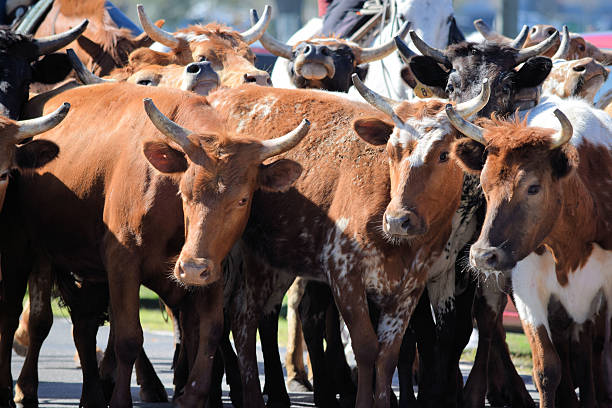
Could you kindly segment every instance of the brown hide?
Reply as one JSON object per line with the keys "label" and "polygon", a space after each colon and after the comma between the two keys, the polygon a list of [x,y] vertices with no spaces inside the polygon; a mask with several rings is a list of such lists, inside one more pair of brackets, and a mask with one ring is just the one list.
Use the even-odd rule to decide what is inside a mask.
{"label": "brown hide", "polygon": [[[612,64],[612,52],[600,49],[577,34],[573,33],[570,36],[570,48],[567,55],[567,60],[576,60],[588,57],[593,58],[604,65],[608,65]],[[557,31],[554,27],[546,25],[536,25],[530,29],[529,35],[523,47],[526,48],[532,46],[544,40]],[[561,39],[557,39],[554,45],[546,52],[541,55],[552,57],[558,49]]]}
{"label": "brown hide", "polygon": [[596,94],[608,77],[610,71],[591,57],[577,60],[560,60],[554,61],[551,72],[542,85],[542,90],[546,93],[554,94],[562,98],[575,97],[580,97],[585,99],[592,103]]}

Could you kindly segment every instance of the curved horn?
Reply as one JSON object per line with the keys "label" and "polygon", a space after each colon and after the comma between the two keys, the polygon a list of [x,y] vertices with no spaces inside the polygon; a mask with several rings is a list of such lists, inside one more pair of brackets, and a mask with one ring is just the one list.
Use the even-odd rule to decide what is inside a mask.
{"label": "curved horn", "polygon": [[85,85],[95,84],[102,83],[108,83],[117,82],[114,80],[109,80],[100,78],[89,70],[85,66],[75,53],[73,49],[67,49],[66,52],[68,56],[72,66],[80,82]]}
{"label": "curved horn", "polygon": [[515,39],[512,40],[508,45],[515,48],[519,49],[523,47],[527,39],[529,32],[529,26],[525,25],[524,24],[521,30]]}
{"label": "curved horn", "polygon": [[445,56],[444,52],[438,49],[431,47],[420,38],[415,31],[411,30],[409,33],[413,43],[415,46],[423,55],[431,57],[438,62],[447,66],[451,66],[450,62],[446,56]]}
{"label": "curved horn", "polygon": [[369,103],[381,111],[390,116],[397,125],[403,126],[404,122],[399,118],[393,109],[399,102],[383,97],[367,87],[360,79],[355,72],[352,76],[352,81],[355,87],[363,98]]}
{"label": "curved horn", "polygon": [[516,65],[520,64],[530,58],[541,54],[545,52],[552,47],[553,44],[555,43],[559,36],[558,31],[553,34],[545,40],[533,46],[519,50],[515,60]]}
{"label": "curved horn", "polygon": [[[265,31],[259,39],[264,48],[273,54],[279,57],[285,58],[290,60],[293,55],[293,51],[292,47],[276,39],[266,32]],[[251,9],[250,14],[251,24],[256,24],[256,21],[258,21],[258,15],[255,9]]]}
{"label": "curved horn", "polygon": [[500,43],[507,43],[513,40],[498,33],[492,29],[489,25],[485,23],[483,19],[474,20],[473,24],[477,31],[488,41]]}
{"label": "curved horn", "polygon": [[572,138],[573,132],[573,127],[571,123],[567,117],[563,112],[558,109],[555,109],[554,114],[560,122],[561,126],[561,131],[559,137],[554,139],[550,148],[552,150],[560,147],[566,143]]}
{"label": "curved horn", "polygon": [[451,104],[447,104],[445,110],[448,118],[452,125],[459,131],[466,136],[472,139],[481,144],[486,145],[486,142],[483,135],[483,130],[480,126],[475,125],[461,117],[461,115],[457,113]]}
{"label": "curved horn", "polygon": [[566,25],[563,25],[563,31],[561,41],[559,47],[555,53],[552,57],[553,60],[560,59],[567,59],[568,54],[570,47],[570,38],[569,31]]}
{"label": "curved horn", "polygon": [[413,52],[403,40],[403,39],[398,36],[397,35],[394,39],[399,54],[403,61],[407,64],[409,63],[409,59],[417,54]]}
{"label": "curved horn", "polygon": [[310,123],[307,119],[303,119],[301,123],[293,130],[283,136],[273,139],[262,141],[262,149],[259,157],[262,162],[268,158],[269,158],[285,152],[297,145],[306,135],[309,131]]}
{"label": "curved horn", "polygon": [[490,83],[486,77],[482,82],[482,88],[480,94],[474,98],[470,100],[460,103],[458,103],[454,109],[462,118],[467,118],[480,111],[488,102],[490,95],[491,90],[490,87]]}
{"label": "curved horn", "polygon": [[245,42],[250,45],[260,39],[265,32],[271,20],[271,16],[272,10],[271,6],[267,5],[266,4],[263,15],[261,19],[255,23],[253,23],[251,28],[241,33],[240,34]]}
{"label": "curved horn", "polygon": [[[382,45],[376,47],[366,48],[362,48],[358,59],[356,64],[362,64],[378,60],[384,58],[389,55],[396,50],[396,43],[395,39],[393,39]],[[396,37],[402,38],[406,35],[411,26],[411,22],[408,21],[403,24],[398,33]]]}
{"label": "curved horn", "polygon": [[160,132],[170,139],[178,144],[186,154],[195,147],[188,137],[192,132],[182,127],[171,120],[162,113],[158,109],[150,98],[144,98],[144,104],[145,110],[150,120]]}
{"label": "curved horn", "polygon": [[16,122],[19,127],[18,131],[15,135],[15,143],[19,143],[23,140],[47,131],[58,125],[66,116],[70,108],[70,103],[64,103],[53,112],[47,115],[32,119],[19,121]]}
{"label": "curved horn", "polygon": [[46,55],[54,52],[66,46],[81,35],[84,32],[88,25],[89,22],[86,18],[81,24],[63,33],[37,39],[32,42],[37,46],[39,55]]}
{"label": "curved horn", "polygon": [[144,30],[149,36],[153,40],[173,49],[177,49],[180,45],[180,41],[172,34],[156,26],[149,18],[145,13],[143,5],[139,4],[137,6],[138,15],[140,23]]}

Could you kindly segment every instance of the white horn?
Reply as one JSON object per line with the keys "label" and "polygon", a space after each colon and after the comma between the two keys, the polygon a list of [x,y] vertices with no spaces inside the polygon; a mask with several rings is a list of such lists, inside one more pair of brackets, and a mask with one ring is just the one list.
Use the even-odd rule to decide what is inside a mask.
{"label": "white horn", "polygon": [[415,47],[425,56],[429,56],[438,62],[448,67],[451,65],[449,59],[445,56],[444,52],[436,48],[430,46],[418,36],[416,32],[411,29],[409,33]]}
{"label": "white horn", "polygon": [[69,44],[77,38],[84,32],[88,25],[89,21],[86,18],[81,24],[63,33],[37,39],[32,42],[37,46],[39,55],[46,55],[55,52]]}
{"label": "white horn", "polygon": [[561,41],[559,47],[555,53],[552,57],[553,60],[560,59],[567,59],[568,54],[570,47],[570,37],[568,27],[564,24]]}
{"label": "white horn", "polygon": [[255,42],[260,39],[265,32],[271,20],[272,9],[270,5],[265,5],[264,12],[262,18],[257,22],[253,24],[251,28],[241,33],[243,40],[249,45]]}
{"label": "white horn", "polygon": [[534,57],[543,53],[550,49],[557,39],[558,39],[559,35],[558,31],[552,35],[545,40],[533,46],[519,50],[515,60],[516,66],[532,57]]}
{"label": "white horn", "polygon": [[138,3],[137,8],[139,20],[142,27],[149,37],[153,40],[173,49],[177,49],[180,45],[180,41],[173,34],[169,33],[162,29],[156,26],[149,18],[146,14],[142,5]]}
{"label": "white horn", "polygon": [[383,97],[367,87],[360,79],[356,73],[352,74],[352,81],[355,87],[364,99],[373,106],[391,117],[396,125],[400,126],[404,126],[404,122],[397,115],[393,109],[399,102]]}
{"label": "white horn", "polygon": [[188,137],[192,132],[182,127],[171,120],[162,113],[158,109],[150,98],[144,98],[144,104],[145,110],[148,116],[151,121],[159,131],[171,140],[177,143],[182,148],[185,153],[189,154],[191,150],[195,148],[195,146]]}
{"label": "white horn", "polygon": [[573,127],[571,123],[567,117],[563,112],[558,109],[555,109],[554,114],[560,122],[561,126],[561,131],[558,137],[554,139],[550,148],[552,150],[560,147],[567,143],[572,138],[573,132]]}
{"label": "white horn", "polygon": [[72,66],[80,82],[85,85],[104,83],[110,83],[117,82],[114,80],[101,78],[96,75],[89,70],[85,66],[75,53],[73,49],[67,49],[66,52],[68,56]]}
{"label": "white horn", "polygon": [[[362,48],[360,54],[358,58],[357,64],[362,64],[382,59],[391,54],[396,48],[396,43],[395,39],[392,39],[388,42],[380,46],[376,47],[366,48]],[[400,38],[404,38],[411,26],[411,22],[405,22],[396,36]]]}
{"label": "white horn", "polygon": [[260,159],[262,162],[268,158],[272,157],[285,152],[297,145],[306,135],[309,131],[310,123],[307,119],[303,119],[301,123],[293,130],[283,136],[273,139],[262,141],[262,149],[260,153]]}
{"label": "white horn", "polygon": [[490,83],[486,77],[482,82],[482,88],[480,94],[474,98],[470,100],[464,102],[458,103],[454,109],[462,118],[467,118],[479,112],[488,102],[490,95],[491,90],[490,87]]}
{"label": "white horn", "polygon": [[47,115],[32,119],[19,121],[16,122],[19,127],[19,129],[15,136],[14,142],[18,143],[25,139],[29,138],[47,131],[58,125],[66,116],[70,108],[70,103],[63,103],[60,107],[53,112]]}
{"label": "white horn", "polygon": [[475,125],[461,117],[461,115],[457,113],[451,104],[447,104],[445,110],[448,118],[452,125],[460,132],[466,136],[481,144],[486,145],[486,142],[483,135],[483,129],[476,125]]}
{"label": "white horn", "polygon": [[[266,32],[265,31],[259,39],[264,48],[274,55],[280,57],[291,60],[293,56],[293,52],[292,47],[276,39]],[[252,9],[250,11],[251,24],[256,24],[256,21],[258,21],[258,16],[256,10]]]}

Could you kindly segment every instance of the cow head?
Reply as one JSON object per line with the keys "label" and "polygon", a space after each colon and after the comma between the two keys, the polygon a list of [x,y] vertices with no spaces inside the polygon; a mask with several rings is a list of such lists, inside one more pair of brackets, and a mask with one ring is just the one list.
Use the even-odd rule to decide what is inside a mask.
{"label": "cow head", "polygon": [[65,103],[55,111],[45,116],[38,118],[20,121],[16,121],[0,116],[0,210],[3,205],[10,177],[12,171],[31,169],[41,167],[56,157],[59,151],[58,145],[44,140],[25,141],[58,125],[66,116],[70,107],[69,103]]}
{"label": "cow head", "polygon": [[164,52],[158,52],[151,50],[140,50],[131,58],[132,62],[138,61],[142,62],[163,61],[176,64],[186,65],[192,62],[203,62],[208,61],[219,76],[220,84],[227,87],[235,87],[244,83],[253,83],[266,86],[271,84],[269,74],[265,71],[257,69],[254,65],[255,56],[249,45],[255,42],[262,36],[270,21],[271,15],[271,8],[267,6],[261,19],[250,29],[242,33],[237,32],[228,27],[218,24],[212,23],[205,26],[192,26],[179,30],[176,34],[169,33],[158,27],[146,16],[143,6],[139,5],[138,11],[141,24],[150,37],[164,46]]}
{"label": "cow head", "polygon": [[480,179],[487,203],[485,222],[477,242],[472,245],[470,253],[470,263],[484,272],[510,270],[519,261],[537,249],[550,232],[561,212],[563,187],[561,180],[569,175],[577,164],[577,153],[574,147],[567,143],[572,135],[572,126],[566,116],[557,109],[554,113],[561,124],[561,131],[526,126],[526,121],[505,122],[498,120],[482,120],[483,128],[464,120],[449,106],[447,110],[450,121],[462,133],[470,138],[458,141],[454,148],[454,156],[466,170],[480,173]]}
{"label": "cow head", "polygon": [[[391,198],[383,216],[382,227],[385,236],[392,242],[414,239],[429,234],[448,232],[444,227],[452,217],[458,206],[461,195],[464,175],[462,170],[450,157],[452,144],[458,135],[445,116],[444,109],[446,102],[438,99],[432,99],[415,102],[396,102],[381,96],[369,89],[354,74],[353,79],[356,88],[367,101],[386,114],[391,120],[382,120],[376,117],[357,119],[353,124],[356,133],[367,142],[374,145],[386,145],[390,171],[390,192]],[[474,99],[457,105],[457,109],[463,116],[468,117],[479,111],[487,102],[491,90],[486,80],[479,95]]]}
{"label": "cow head", "polygon": [[222,278],[221,262],[241,235],[247,223],[254,191],[261,189],[271,191],[285,191],[301,175],[301,166],[295,162],[283,159],[267,164],[263,162],[294,147],[308,133],[309,123],[306,119],[293,131],[279,138],[263,141],[251,138],[229,136],[223,129],[222,121],[216,118],[212,109],[207,121],[215,124],[215,130],[197,133],[192,132],[180,126],[161,113],[150,99],[145,99],[145,109],[151,121],[164,137],[163,141],[158,140],[146,142],[143,147],[144,155],[153,167],[163,173],[180,178],[178,182],[183,205],[185,228],[185,241],[174,269],[174,277],[183,284],[196,286],[210,284]]}
{"label": "cow head", "polygon": [[[444,51],[433,48],[421,40],[415,32],[410,31],[412,41],[423,55],[410,58],[410,68],[415,77],[422,83],[430,87],[437,88],[436,94],[444,93],[450,100],[460,102],[474,97],[480,91],[480,84],[483,79],[488,79],[491,85],[491,98],[480,114],[488,117],[493,111],[503,114],[534,106],[538,101],[540,92],[539,87],[549,73],[552,66],[550,59],[536,56],[551,47],[558,33],[538,45],[520,50],[508,45],[489,43],[479,44],[466,42],[450,46]],[[519,64],[523,65],[516,69]]]}
{"label": "cow head", "polygon": [[[354,42],[332,37],[312,38],[292,46],[279,41],[266,32],[259,38],[263,46],[274,55],[289,60],[288,69],[291,80],[297,88],[317,88],[337,92],[348,92],[351,85],[351,76],[355,73],[363,80],[367,72],[367,63],[384,58],[397,49],[393,40],[378,47],[363,48]],[[398,35],[403,38],[410,27],[410,22],[405,22]],[[253,23],[257,20],[257,12],[251,9],[251,19]]]}
{"label": "cow head", "polygon": [[67,32],[44,38],[34,39],[28,35],[17,34],[8,29],[0,29],[0,65],[2,69],[0,73],[0,114],[13,119],[18,119],[23,104],[28,100],[29,85],[33,82],[54,83],[61,81],[67,76],[71,69],[70,63],[64,54],[52,54],[76,39],[85,29],[89,22],[85,21],[80,25]]}

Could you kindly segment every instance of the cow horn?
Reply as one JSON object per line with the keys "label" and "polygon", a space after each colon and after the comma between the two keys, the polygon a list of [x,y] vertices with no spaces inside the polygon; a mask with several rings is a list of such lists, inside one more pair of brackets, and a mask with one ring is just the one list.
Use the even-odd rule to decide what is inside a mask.
{"label": "cow horn", "polygon": [[66,116],[70,108],[70,103],[64,103],[53,112],[47,115],[32,119],[19,121],[16,122],[19,127],[18,131],[15,136],[15,143],[18,143],[25,139],[29,138],[47,131],[58,125]]}
{"label": "cow horn", "polygon": [[144,104],[145,110],[150,120],[160,132],[170,139],[178,144],[187,155],[194,147],[194,145],[188,137],[192,132],[182,127],[168,118],[162,113],[158,109],[150,98],[144,98]]}
{"label": "cow horn", "polygon": [[464,102],[458,103],[454,109],[462,118],[467,118],[475,114],[481,110],[488,102],[490,95],[491,90],[490,87],[490,83],[486,77],[482,82],[482,88],[480,94],[472,99]]}
{"label": "cow horn", "polygon": [[262,149],[259,158],[262,162],[269,158],[285,152],[297,145],[306,135],[309,131],[310,123],[307,119],[303,119],[301,123],[293,130],[283,136],[273,139],[262,141]]}
{"label": "cow horn", "polygon": [[446,56],[445,56],[444,52],[436,48],[431,47],[420,38],[414,30],[410,30],[409,34],[415,47],[425,56],[429,56],[438,62],[447,66],[451,66],[450,62]]}
{"label": "cow horn", "polygon": [[555,53],[552,58],[553,60],[560,59],[567,59],[568,54],[570,47],[570,37],[568,28],[565,24],[563,27],[563,32],[561,40],[559,47]]}
{"label": "cow horn", "polygon": [[552,35],[545,40],[533,46],[519,50],[515,60],[516,66],[532,57],[534,57],[543,53],[550,49],[557,39],[558,39],[559,35],[558,31]]}
{"label": "cow horn", "polygon": [[57,51],[66,46],[80,36],[84,32],[88,25],[89,21],[86,18],[81,24],[63,33],[37,39],[32,42],[37,46],[39,56],[40,55],[46,55]]}
{"label": "cow horn", "polygon": [[272,9],[270,5],[265,5],[264,12],[262,18],[257,21],[256,23],[252,23],[252,27],[240,34],[245,42],[250,45],[260,39],[265,32],[271,20]]}
{"label": "cow horn", "polygon": [[180,42],[174,35],[156,26],[149,18],[145,13],[143,5],[139,4],[138,3],[137,8],[140,23],[144,30],[149,36],[153,40],[173,49],[179,48]]}
{"label": "cow horn", "polygon": [[[382,45],[376,47],[366,48],[362,48],[359,56],[356,64],[362,64],[382,59],[389,55],[396,50],[396,43],[395,39],[393,39]],[[397,35],[400,39],[404,37],[407,33],[411,26],[411,22],[406,21],[402,26],[399,31]]]}
{"label": "cow horn", "polygon": [[529,32],[529,26],[525,25],[524,25],[519,33],[508,45],[514,48],[515,48],[519,49],[523,47],[527,39]]}
{"label": "cow horn", "polygon": [[413,52],[403,40],[403,39],[398,36],[397,35],[394,39],[399,54],[403,61],[407,64],[409,63],[409,59],[417,54]]}
{"label": "cow horn", "polygon": [[474,20],[473,24],[476,29],[485,39],[485,40],[497,43],[508,43],[512,41],[511,39],[505,36],[500,34],[492,29],[487,23],[485,23],[483,19]]}
{"label": "cow horn", "polygon": [[445,110],[448,118],[452,125],[460,132],[466,136],[481,144],[486,145],[486,142],[483,135],[483,129],[480,127],[466,120],[458,113],[455,110],[451,104],[447,104]]}
{"label": "cow horn", "polygon": [[360,79],[355,72],[352,76],[352,81],[355,87],[364,99],[369,103],[381,111],[389,115],[398,126],[403,126],[404,122],[398,117],[393,108],[399,104],[399,102],[383,97],[367,87]]}
{"label": "cow horn", "polygon": [[111,80],[103,79],[99,77],[90,71],[82,62],[75,53],[73,49],[67,49],[66,52],[68,56],[72,66],[79,80],[82,84],[87,85],[103,83],[109,83],[116,82],[115,80]]}
{"label": "cow horn", "polygon": [[561,131],[559,137],[554,139],[550,148],[552,150],[560,147],[566,143],[572,138],[573,132],[573,127],[571,123],[567,117],[563,112],[558,109],[555,109],[554,114],[560,122],[561,126]]}
{"label": "cow horn", "polygon": [[[265,31],[259,39],[264,48],[276,56],[291,60],[293,55],[292,47],[276,39],[266,32]],[[251,24],[255,25],[258,20],[258,15],[255,9],[251,9],[250,14]]]}

